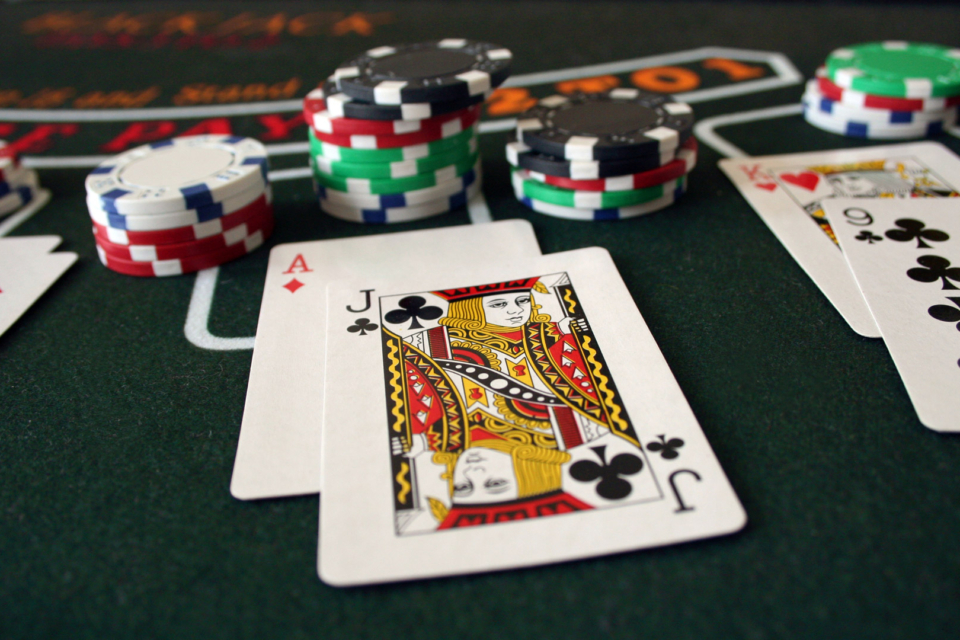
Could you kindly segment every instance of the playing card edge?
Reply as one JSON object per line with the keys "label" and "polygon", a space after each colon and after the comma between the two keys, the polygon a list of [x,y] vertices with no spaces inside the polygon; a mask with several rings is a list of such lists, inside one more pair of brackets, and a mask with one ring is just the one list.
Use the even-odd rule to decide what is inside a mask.
{"label": "playing card edge", "polygon": [[229,489],[232,497],[238,500],[246,502],[251,502],[272,499],[278,499],[295,498],[321,494],[321,487],[319,482],[315,488],[299,487],[295,489],[252,490],[241,483],[239,487],[232,478]]}
{"label": "playing card edge", "polygon": [[[347,236],[335,238],[323,238],[278,244],[271,248],[269,261],[273,259],[274,252],[289,251],[291,247],[299,249],[321,243],[330,243],[353,240],[358,241],[369,240],[375,238],[388,236],[399,241],[411,235],[429,235],[433,233],[442,233],[454,229],[477,229],[477,225],[468,222],[462,224],[426,229],[386,232],[376,234]],[[484,224],[483,228],[503,227],[514,226],[524,229],[525,235],[531,236],[539,251],[539,242],[532,224],[529,220],[521,218],[499,219]]]}
{"label": "playing card edge", "polygon": [[0,245],[4,245],[5,253],[14,252],[28,251],[35,254],[48,254],[61,245],[63,240],[61,236],[53,234],[45,234],[36,236],[0,236]]}
{"label": "playing card edge", "polygon": [[[544,560],[539,558],[506,561],[502,565],[492,564],[485,567],[465,570],[460,568],[429,570],[419,574],[410,574],[403,571],[371,578],[358,577],[347,568],[348,574],[342,577],[336,574],[345,567],[326,567],[323,561],[322,539],[318,549],[317,570],[318,577],[323,583],[336,588],[347,588],[378,585],[408,583],[422,580],[443,579],[464,575],[481,575],[571,563],[633,553],[650,552],[671,547],[731,536],[743,530],[749,522],[747,514],[732,488],[736,510],[731,521],[711,529],[709,533],[693,531],[664,543],[651,543],[638,546],[616,546],[596,551],[586,550],[561,558]],[[717,524],[715,520],[710,524]]]}
{"label": "playing card edge", "polygon": [[751,156],[731,158],[722,158],[717,161],[718,166],[727,174],[726,167],[747,162],[768,162],[773,163],[777,160],[791,158],[800,161],[811,158],[813,162],[818,162],[814,158],[827,154],[840,154],[840,155],[861,153],[866,151],[882,153],[887,152],[895,153],[910,149],[948,152],[953,158],[957,157],[950,149],[941,143],[933,140],[924,140],[890,144],[884,144],[871,147],[857,147],[845,149],[826,149],[811,151],[760,156]]}
{"label": "playing card edge", "polygon": [[[347,240],[365,240],[371,236],[352,237],[315,240],[279,244],[272,248],[269,255],[257,328],[259,339],[255,341],[230,486],[231,495],[238,500],[247,501],[300,497],[319,494],[322,486],[317,472],[308,478],[297,464],[300,460],[283,459],[281,465],[277,466],[277,449],[272,446],[256,447],[268,435],[261,426],[264,422],[268,423],[280,408],[274,405],[280,398],[270,395],[264,398],[262,393],[250,393],[251,386],[265,385],[277,360],[275,356],[264,351],[264,339],[276,343],[285,343],[289,332],[295,330],[297,322],[289,320],[297,314],[283,314],[269,322],[275,310],[271,303],[280,293],[270,285],[274,278],[279,277],[292,261],[315,246]],[[272,328],[271,332],[261,331],[264,319]],[[274,351],[284,351],[282,344],[270,344]],[[320,305],[326,305],[325,293],[320,292]],[[275,421],[266,431],[275,431],[278,427]],[[290,421],[283,421],[280,427],[290,427]],[[267,466],[271,469],[268,474],[264,470]]]}
{"label": "playing card edge", "polygon": [[26,306],[17,309],[5,320],[0,316],[0,340],[5,335],[7,331],[20,322],[27,314],[60,280],[69,269],[78,261],[79,257],[77,253],[67,251],[61,252],[52,251],[59,245],[62,240],[59,236],[42,236],[46,238],[57,238],[58,242],[44,252],[40,252],[35,258],[44,260],[45,264],[54,267],[55,275],[45,274],[49,279],[32,297]]}

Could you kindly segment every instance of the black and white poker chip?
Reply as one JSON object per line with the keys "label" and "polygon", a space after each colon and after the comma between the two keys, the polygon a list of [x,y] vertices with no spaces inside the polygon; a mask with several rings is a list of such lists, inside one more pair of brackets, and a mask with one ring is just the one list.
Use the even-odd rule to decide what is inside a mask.
{"label": "black and white poker chip", "polygon": [[355,99],[339,91],[332,77],[324,83],[322,89],[316,89],[306,98],[324,100],[324,108],[329,112],[330,117],[385,121],[398,120],[421,120],[461,110],[480,103],[485,99],[485,95],[472,96],[468,98],[430,103],[413,103],[397,105],[380,105]]}
{"label": "black and white poker chip", "polygon": [[511,135],[506,146],[507,159],[511,165],[552,176],[564,177],[579,180],[591,180],[639,173],[656,169],[673,161],[676,157],[676,150],[667,151],[661,154],[648,154],[620,160],[605,161],[587,160],[570,160],[538,152],[517,140],[515,135]]}
{"label": "black and white poker chip", "polygon": [[340,91],[356,99],[379,105],[399,105],[407,103],[431,103],[440,101],[463,100],[479,96],[486,96],[509,76],[513,54],[507,49],[495,44],[461,39],[445,39],[437,41],[395,46],[385,46],[372,49],[360,56],[341,65],[335,72],[333,77]]}
{"label": "black and white poker chip", "polygon": [[606,160],[622,160],[646,154],[659,155],[676,149],[689,137],[694,121],[693,111],[688,104],[673,101],[672,97],[628,88],[618,88],[605,93],[576,94],[569,96],[554,95],[543,99],[534,107],[518,117],[517,130],[518,139],[536,151],[575,161]]}

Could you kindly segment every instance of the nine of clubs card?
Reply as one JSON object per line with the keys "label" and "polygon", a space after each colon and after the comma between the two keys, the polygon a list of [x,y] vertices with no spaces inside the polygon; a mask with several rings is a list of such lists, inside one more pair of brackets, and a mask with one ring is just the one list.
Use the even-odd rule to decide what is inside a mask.
{"label": "nine of clubs card", "polygon": [[847,261],[878,325],[920,420],[925,426],[938,431],[960,431],[960,198],[903,201],[836,199],[826,203],[826,208]]}
{"label": "nine of clubs card", "polygon": [[[585,249],[515,263],[489,264],[464,272],[392,282],[331,285],[328,291],[328,327],[319,554],[319,574],[328,584],[352,585],[511,568],[612,553],[730,533],[744,526],[745,514],[611,260],[603,249]],[[364,289],[377,290],[376,305],[365,313],[351,313]]]}

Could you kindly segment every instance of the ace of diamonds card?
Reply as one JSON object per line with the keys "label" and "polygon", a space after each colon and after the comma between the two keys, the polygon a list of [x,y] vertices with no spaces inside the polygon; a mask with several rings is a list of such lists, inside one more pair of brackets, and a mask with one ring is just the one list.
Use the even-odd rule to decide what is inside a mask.
{"label": "ace of diamonds card", "polygon": [[[337,284],[328,288],[328,327],[318,570],[323,581],[341,586],[504,569],[619,552],[729,533],[742,528],[746,516],[606,250],[587,249],[516,262],[487,263],[469,270],[390,282]],[[376,290],[374,305],[363,313],[351,313],[363,291]]]}

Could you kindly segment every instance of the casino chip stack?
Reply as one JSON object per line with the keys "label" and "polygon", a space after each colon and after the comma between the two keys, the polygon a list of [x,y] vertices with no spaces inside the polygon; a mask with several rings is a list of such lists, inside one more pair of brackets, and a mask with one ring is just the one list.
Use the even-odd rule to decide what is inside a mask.
{"label": "casino chip stack", "polygon": [[353,222],[377,224],[403,222],[425,218],[461,207],[480,189],[481,180],[477,133],[481,104],[509,75],[512,52],[494,44],[458,39],[372,49],[340,66],[328,80],[304,98],[304,114],[309,126],[312,168],[321,209],[332,216]]}
{"label": "casino chip stack", "polygon": [[957,106],[960,102],[960,49],[951,49],[937,45],[892,41],[856,45],[835,50],[828,57],[824,66],[817,70],[815,79],[809,81],[802,99],[806,121],[821,129],[848,136],[875,139],[908,139],[937,135],[957,121]]}
{"label": "casino chip stack", "polygon": [[542,214],[577,220],[612,220],[629,218],[660,210],[674,203],[686,190],[687,176],[696,164],[697,142],[691,135],[694,118],[690,105],[673,101],[669,96],[647,93],[634,89],[614,89],[608,92],[547,97],[518,117],[517,134],[507,145],[507,157],[512,167],[512,181],[516,197],[525,205]]}
{"label": "casino chip stack", "polygon": [[259,247],[272,232],[274,225],[266,150],[257,140],[220,134],[182,137],[138,147],[101,163],[86,179],[87,206],[94,225],[94,234],[100,261],[113,271],[133,276],[156,277],[177,275],[217,266],[241,257]]}
{"label": "casino chip stack", "polygon": [[6,149],[6,142],[0,140],[0,218],[3,218],[17,211],[34,200],[40,187],[36,172],[21,166],[15,153]]}

